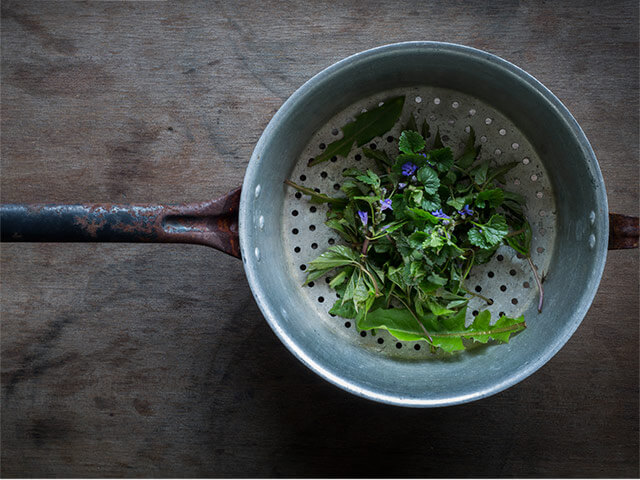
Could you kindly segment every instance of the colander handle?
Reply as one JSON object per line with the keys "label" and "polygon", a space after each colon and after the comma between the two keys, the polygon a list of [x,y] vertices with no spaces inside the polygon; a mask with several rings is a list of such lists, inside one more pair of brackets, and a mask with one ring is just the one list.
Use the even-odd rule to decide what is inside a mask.
{"label": "colander handle", "polygon": [[609,224],[610,224],[608,250],[621,249],[638,248],[639,236],[640,231],[639,226],[639,218],[625,215],[610,213],[609,216]]}
{"label": "colander handle", "polygon": [[210,246],[240,259],[238,227],[238,215],[240,195],[240,187],[215,200],[201,203],[173,205],[140,204],[136,205],[98,204],[77,204],[73,205],[51,204],[10,204],[0,205],[0,238],[2,242],[133,242],[186,243]]}

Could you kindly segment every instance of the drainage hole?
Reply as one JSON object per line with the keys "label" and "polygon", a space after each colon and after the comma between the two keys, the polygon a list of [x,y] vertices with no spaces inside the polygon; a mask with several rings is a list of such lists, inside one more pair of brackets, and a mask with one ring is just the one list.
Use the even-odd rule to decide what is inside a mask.
{"label": "drainage hole", "polygon": [[305,271],[307,267],[305,266],[307,265],[303,264],[301,265],[300,266],[300,270]]}
{"label": "drainage hole", "polygon": [[321,143],[317,146],[322,150],[324,150],[326,147],[327,146],[323,143]]}
{"label": "drainage hole", "polygon": [[393,136],[389,136],[385,139],[388,140],[386,141],[390,143],[394,141],[394,137]]}
{"label": "drainage hole", "polygon": [[479,293],[483,290],[482,289],[481,286],[477,285],[475,287],[475,291]]}
{"label": "drainage hole", "polygon": [[356,161],[360,161],[362,158],[363,157],[359,154],[356,154],[354,158]]}
{"label": "drainage hole", "polygon": [[304,175],[302,175],[299,177],[301,181],[305,181],[306,179],[306,175],[302,174]]}
{"label": "drainage hole", "polygon": [[399,349],[403,348],[402,347],[402,344],[399,342],[396,343],[396,348]]}
{"label": "drainage hole", "polygon": [[323,298],[325,297],[319,296],[321,297],[317,297],[319,298],[317,299],[319,303],[323,303],[325,299]]}
{"label": "drainage hole", "polygon": [[318,244],[316,243],[312,243],[311,246],[312,249],[316,249],[318,248]]}
{"label": "drainage hole", "polygon": [[302,249],[298,246],[297,245],[294,249],[295,254],[296,253],[299,253],[301,250]]}
{"label": "drainage hole", "polygon": [[371,143],[369,146],[369,147],[371,150],[375,150],[377,147],[378,146],[374,143]]}
{"label": "drainage hole", "polygon": [[331,157],[330,161],[334,163],[337,162],[337,156],[332,156],[334,157]]}
{"label": "drainage hole", "polygon": [[360,336],[364,338],[365,336],[366,338],[367,333],[366,335],[366,331],[361,331],[360,334]]}
{"label": "drainage hole", "polygon": [[309,229],[310,231],[314,231],[316,230],[316,226],[314,225],[309,225]]}
{"label": "drainage hole", "polygon": [[497,255],[496,259],[499,261],[503,261],[504,259],[503,255]]}
{"label": "drainage hole", "polygon": [[339,189],[340,191],[340,185],[341,184],[337,183],[333,185],[334,190],[338,191]]}
{"label": "drainage hole", "polygon": [[296,210],[294,210],[291,212],[293,216],[296,216],[300,213]]}
{"label": "drainage hole", "polygon": [[511,276],[515,276],[517,273],[515,269],[511,269],[509,272],[509,273]]}
{"label": "drainage hole", "polygon": [[474,310],[472,313],[473,316],[475,317],[480,313],[476,310]]}
{"label": "drainage hole", "polygon": [[310,206],[310,211],[311,213],[315,213],[317,210],[318,209],[314,206],[312,206],[311,208]]}
{"label": "drainage hole", "polygon": [[331,238],[330,239],[329,237],[328,242],[330,245],[334,245],[335,243],[335,239]]}
{"label": "drainage hole", "polygon": [[489,278],[493,278],[495,275],[493,271],[489,271],[487,275],[488,275]]}
{"label": "drainage hole", "polygon": [[517,298],[513,298],[512,297],[511,302],[513,305],[517,305],[518,304],[518,300]]}
{"label": "drainage hole", "polygon": [[500,288],[501,291],[504,292],[508,289],[507,288],[505,285],[501,285]]}
{"label": "drainage hole", "polygon": [[300,199],[302,196],[301,192],[296,192],[295,194],[295,198],[298,199]]}
{"label": "drainage hole", "polygon": [[384,339],[380,337],[377,339],[377,343],[379,344],[383,344],[384,343]]}
{"label": "drainage hole", "polygon": [[351,327],[351,323],[348,321],[347,320],[344,324],[345,328],[349,328]]}
{"label": "drainage hole", "polygon": [[321,178],[325,179],[326,177],[327,179],[328,173],[325,171],[321,172]]}
{"label": "drainage hole", "polygon": [[295,228],[293,229],[292,230],[292,234],[297,235],[299,232],[300,231],[296,228]]}
{"label": "drainage hole", "polygon": [[415,344],[414,347],[415,350],[418,351],[422,348],[421,347],[420,344]]}

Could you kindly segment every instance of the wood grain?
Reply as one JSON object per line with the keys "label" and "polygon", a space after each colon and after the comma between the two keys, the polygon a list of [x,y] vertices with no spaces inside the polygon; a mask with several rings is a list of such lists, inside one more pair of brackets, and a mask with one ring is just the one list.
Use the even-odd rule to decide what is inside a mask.
{"label": "wood grain", "polygon": [[[553,360],[533,376],[499,395],[466,405],[434,410],[401,409],[375,404],[346,394],[312,374],[286,351],[266,324],[254,302],[240,262],[205,247],[172,245],[3,244],[1,248],[2,476],[212,476],[370,476],[433,476],[638,477],[638,252],[610,252],[599,292],[579,331]],[[589,137],[605,177],[611,212],[638,214],[638,2],[521,2],[502,0],[491,2],[133,2],[3,1],[1,13],[1,202],[192,202],[215,198],[240,184],[253,148],[266,124],[286,98],[309,77],[345,56],[378,45],[407,40],[438,40],[467,44],[502,56],[536,76],[567,105]]]}

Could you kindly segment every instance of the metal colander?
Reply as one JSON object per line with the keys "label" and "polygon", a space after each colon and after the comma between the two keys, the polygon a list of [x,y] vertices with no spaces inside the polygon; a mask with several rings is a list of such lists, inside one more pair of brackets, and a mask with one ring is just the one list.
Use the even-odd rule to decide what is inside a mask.
{"label": "metal colander", "polygon": [[[578,124],[556,97],[526,72],[493,55],[463,46],[430,42],[412,42],[381,47],[349,57],[316,75],[289,98],[274,117],[257,144],[245,176],[240,206],[240,242],[246,274],[257,302],[273,330],[294,355],[315,372],[345,390],[376,401],[407,406],[441,406],[465,402],[491,395],[527,377],[550,359],[570,337],[583,318],[595,294],[606,258],[608,215],[605,190],[595,156]],[[494,321],[502,314],[526,317],[527,329],[512,338],[508,344],[481,345],[457,354],[432,354],[423,342],[399,342],[384,331],[358,332],[353,321],[331,316],[328,312],[337,297],[323,277],[304,287],[306,265],[330,245],[339,242],[339,237],[324,225],[327,206],[310,204],[305,197],[282,183],[287,179],[332,195],[339,192],[344,167],[374,167],[356,147],[346,159],[339,158],[308,168],[307,163],[340,135],[340,128],[357,114],[397,95],[406,95],[403,115],[392,131],[369,146],[397,153],[397,139],[409,113],[415,113],[418,126],[426,118],[433,134],[439,127],[444,143],[459,155],[472,126],[482,147],[480,157],[500,164],[517,160],[520,164],[507,174],[505,188],[526,197],[526,215],[533,228],[532,260],[545,280],[545,307],[540,315],[537,311],[538,292],[528,261],[506,247],[500,248],[490,263],[475,267],[465,285],[494,301],[489,307]],[[469,302],[467,322],[486,305],[476,297]]]}
{"label": "metal colander", "polygon": [[[527,203],[526,214],[533,228],[532,259],[541,274],[547,271],[555,238],[555,207],[553,191],[546,172],[533,146],[511,121],[489,105],[460,92],[434,87],[412,87],[381,92],[358,101],[337,114],[315,133],[300,155],[291,175],[291,181],[333,196],[339,191],[343,180],[342,171],[348,167],[377,170],[375,163],[363,155],[361,149],[355,147],[347,158],[335,157],[330,161],[308,168],[308,160],[319,154],[330,143],[341,137],[340,127],[352,120],[355,115],[379,105],[386,99],[401,95],[406,96],[403,114],[393,129],[382,138],[375,138],[368,147],[398,153],[397,140],[410,115],[415,114],[419,126],[426,118],[433,135],[438,127],[446,145],[451,146],[456,155],[462,152],[471,127],[475,130],[477,140],[482,146],[480,160],[492,159],[496,165],[516,161],[520,164],[507,174],[505,188],[525,196]],[[353,321],[333,317],[328,312],[338,296],[328,285],[330,274],[304,286],[307,265],[328,247],[341,242],[341,238],[324,224],[328,207],[309,203],[308,198],[291,189],[285,196],[283,212],[282,233],[289,274],[299,282],[299,295],[335,335],[381,354],[411,358],[427,358],[432,355],[424,342],[399,342],[386,331],[358,332]],[[528,261],[509,247],[502,246],[489,263],[473,267],[466,283],[467,288],[494,301],[489,307],[480,297],[472,297],[469,303],[467,325],[480,310],[489,309],[494,323],[501,314],[516,317],[525,312],[532,302],[537,304],[538,291]]]}

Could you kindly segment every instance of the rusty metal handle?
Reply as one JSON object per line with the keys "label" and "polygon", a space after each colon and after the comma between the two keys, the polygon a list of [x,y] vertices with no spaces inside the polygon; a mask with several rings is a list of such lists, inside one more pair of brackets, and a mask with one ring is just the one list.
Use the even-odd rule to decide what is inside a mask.
{"label": "rusty metal handle", "polygon": [[638,217],[633,217],[619,214],[609,213],[609,220],[610,224],[608,250],[620,249],[638,248],[638,244],[640,231],[639,226],[639,221]]}
{"label": "rusty metal handle", "polygon": [[60,205],[50,204],[18,204],[0,205],[0,237],[2,242],[146,242],[202,244],[212,247],[239,258],[238,214],[240,195],[240,187],[215,200],[196,204],[172,205],[155,205],[151,204],[131,205],[99,204]]}

